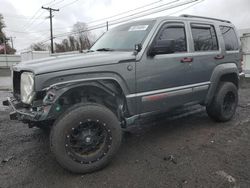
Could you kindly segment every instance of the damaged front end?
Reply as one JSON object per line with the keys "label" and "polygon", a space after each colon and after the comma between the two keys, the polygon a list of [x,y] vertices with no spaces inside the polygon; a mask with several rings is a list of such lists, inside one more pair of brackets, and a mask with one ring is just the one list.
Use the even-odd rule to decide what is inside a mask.
{"label": "damaged front end", "polygon": [[47,105],[45,106],[43,105],[35,107],[30,106],[26,106],[20,101],[13,97],[8,97],[7,100],[3,101],[3,105],[5,106],[9,106],[12,108],[12,112],[10,112],[10,119],[13,120],[17,120],[21,121],[25,123],[30,123],[42,121],[49,119],[47,118],[51,107],[51,105]]}
{"label": "damaged front end", "polygon": [[10,118],[12,120],[18,120],[24,123],[28,123],[31,128],[36,123],[41,122],[49,120],[49,113],[51,109],[52,104],[47,102],[51,98],[51,94],[46,91],[42,91],[38,92],[34,90],[35,81],[35,77],[32,72],[24,71],[13,70],[12,73],[13,88],[12,89],[13,96],[6,99],[8,100],[3,101],[3,105],[11,107]]}

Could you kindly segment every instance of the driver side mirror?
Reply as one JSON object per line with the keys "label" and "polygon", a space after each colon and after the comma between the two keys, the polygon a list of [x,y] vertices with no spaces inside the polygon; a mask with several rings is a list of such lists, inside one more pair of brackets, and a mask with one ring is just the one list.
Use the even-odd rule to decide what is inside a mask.
{"label": "driver side mirror", "polygon": [[175,40],[157,40],[157,41],[153,43],[153,46],[152,44],[149,50],[148,53],[149,56],[154,56],[160,54],[170,54],[175,52]]}

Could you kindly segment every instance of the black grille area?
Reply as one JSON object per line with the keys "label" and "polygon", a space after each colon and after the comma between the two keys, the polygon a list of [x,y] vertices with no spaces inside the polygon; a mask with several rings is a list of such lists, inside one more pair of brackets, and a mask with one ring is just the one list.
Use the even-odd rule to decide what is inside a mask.
{"label": "black grille area", "polygon": [[21,76],[21,72],[19,72],[13,71],[13,92],[15,96],[20,96],[20,88]]}

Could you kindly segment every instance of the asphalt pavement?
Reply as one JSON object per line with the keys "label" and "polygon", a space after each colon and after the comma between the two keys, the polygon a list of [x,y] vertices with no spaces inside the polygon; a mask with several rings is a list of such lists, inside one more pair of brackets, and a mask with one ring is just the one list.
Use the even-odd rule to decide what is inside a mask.
{"label": "asphalt pavement", "polygon": [[0,76],[0,90],[10,90],[11,88],[11,77],[7,76]]}

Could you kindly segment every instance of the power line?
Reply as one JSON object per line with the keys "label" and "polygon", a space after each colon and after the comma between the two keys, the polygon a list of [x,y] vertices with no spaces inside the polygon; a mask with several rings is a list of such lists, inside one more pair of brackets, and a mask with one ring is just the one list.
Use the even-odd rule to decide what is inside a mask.
{"label": "power line", "polygon": [[[91,24],[97,22],[99,22],[105,20],[105,21],[112,18],[131,12],[147,7],[158,3],[164,0],[159,0],[154,2],[153,2],[134,9],[123,12],[112,16],[96,20],[93,20],[86,23],[87,24]],[[59,28],[53,28],[56,30],[60,30],[71,29],[74,27],[67,27],[69,28],[61,27]],[[54,4],[51,1],[51,5],[52,3],[53,5],[58,4],[61,2],[65,1],[66,0],[62,0],[58,2],[55,2],[54,0]],[[28,28],[26,28],[26,30],[30,29],[35,21],[32,21],[32,22]],[[174,2],[171,2],[167,3],[167,4],[172,3]],[[180,0],[178,0],[173,1],[176,2]],[[35,24],[37,25],[41,24],[40,22],[39,24]],[[163,4],[164,7],[166,4]],[[38,16],[37,16],[38,18],[41,14]],[[69,3],[70,4],[73,2]],[[43,20],[42,23],[44,22]]]}
{"label": "power line", "polygon": [[[122,15],[126,13],[135,11],[136,10],[144,8],[157,3],[161,2],[163,0],[159,0],[161,1],[158,1],[145,5],[141,7],[136,8],[125,12],[121,13],[108,17],[97,20],[94,20],[86,23],[87,25],[88,23],[88,25],[93,23],[98,22],[105,20],[105,21],[109,19],[114,18],[120,15]],[[135,13],[133,13],[133,14],[118,18],[119,19],[111,20],[111,22],[120,20],[125,18],[128,17],[142,13],[150,11],[154,9],[155,9],[165,6],[175,3],[181,0],[175,0],[161,5],[159,6],[158,6],[148,9]]]}
{"label": "power line", "polygon": [[30,29],[35,22],[37,18],[41,17],[44,13],[45,12],[41,12],[35,19],[34,17],[32,21],[31,19],[31,23],[28,25],[27,23],[24,27],[25,31],[26,30]]}
{"label": "power line", "polygon": [[[129,21],[132,21],[130,20],[134,19],[147,16],[153,14],[168,10],[174,8],[181,6],[183,6],[197,1],[199,0],[189,0],[191,1],[187,1],[173,6],[167,7],[153,11],[154,12],[149,12],[148,14],[148,12],[142,15],[131,17],[133,18],[127,18],[132,16],[123,17],[124,20],[120,21],[115,20],[109,21],[109,26],[115,25]],[[68,32],[59,34],[54,37],[63,36],[64,36],[72,34],[79,33],[79,31],[75,32]],[[105,23],[101,25],[98,25],[94,26],[94,28],[105,27],[106,27],[106,23]]]}
{"label": "power line", "polygon": [[[144,5],[140,7],[138,7],[134,9],[130,10],[117,14],[113,15],[109,17],[107,17],[100,19],[87,22],[87,24],[91,23],[100,22],[100,21],[112,19],[112,18],[117,17],[121,15],[128,14],[126,13],[132,12],[137,10],[142,9],[146,7],[151,6],[155,4],[159,4],[158,3],[163,1],[164,0],[160,0],[153,2],[149,4]],[[181,0],[174,0],[176,1],[169,2],[165,4],[164,4],[160,6],[165,6],[166,4],[170,4]]]}
{"label": "power line", "polygon": [[[155,6],[154,8],[145,10],[138,13],[136,13],[126,16],[122,17],[118,19],[109,21],[109,26],[125,22],[125,21],[129,21],[134,18],[131,18],[128,20],[123,21],[115,23],[113,23],[111,22],[117,21],[121,19],[125,19],[132,16],[143,13],[144,12],[148,12],[153,9],[155,9]],[[160,7],[169,5],[178,1],[180,0],[174,0],[176,1],[172,1],[165,4],[161,6]],[[98,29],[100,25],[99,24],[92,27],[98,27]],[[65,32],[69,34],[73,32]],[[198,1],[196,0],[191,0],[194,1]],[[141,15],[138,17],[142,17]],[[105,26],[106,28],[106,24],[105,22]],[[157,8],[159,8],[158,6]],[[150,14],[152,14],[151,12]],[[88,22],[87,24],[89,24]]]}
{"label": "power line", "polygon": [[[121,15],[128,14],[126,13],[132,12],[137,10],[142,9],[149,6],[156,4],[163,1],[164,0],[160,0],[144,5],[131,10],[125,11],[118,14],[113,15],[109,17],[107,17],[100,19],[88,21],[86,24],[93,24],[91,23],[99,22],[105,20],[105,21],[111,19],[115,17],[117,17]],[[164,4],[160,6],[165,6],[166,4],[170,4],[181,0],[174,0],[176,1],[169,2],[165,4]]]}
{"label": "power line", "polygon": [[[22,15],[18,15],[14,16],[12,15],[8,15],[4,14],[4,18],[11,19],[20,19],[25,21],[27,21],[25,20],[30,21],[31,17],[26,17]],[[39,19],[39,18],[38,17],[38,19]]]}
{"label": "power line", "polygon": [[[142,17],[153,14],[167,10],[182,6],[192,3],[196,2],[198,3],[193,4],[190,6],[186,7],[183,9],[182,9],[170,14],[178,13],[176,12],[182,11],[204,1],[205,0],[200,0],[202,1],[197,0],[193,0],[189,1],[186,1],[173,6],[168,7],[160,8],[152,12],[151,10],[150,13],[148,9],[143,12],[142,10],[140,13],[129,15],[125,17],[119,18],[124,20],[120,20],[122,21],[117,22],[117,20],[111,20],[109,26],[116,25],[120,23],[122,23],[130,21],[133,19],[139,18]],[[94,30],[106,27],[106,23],[102,23],[104,24],[100,24],[93,26],[90,28],[89,29],[80,31],[81,32],[85,32]],[[61,38],[66,36],[67,35],[74,35],[80,32],[78,31],[76,32],[68,32],[55,35],[56,38]],[[44,39],[46,40],[40,42],[45,43],[49,41],[51,39]],[[137,16],[137,14],[141,14],[141,15]],[[141,13],[146,13],[144,14]],[[128,18],[131,17],[133,18]],[[145,4],[144,6],[146,6]]]}
{"label": "power line", "polygon": [[193,4],[182,9],[176,11],[170,14],[167,15],[169,16],[175,14],[181,11],[183,11],[192,7],[206,0],[201,0]]}
{"label": "power line", "polygon": [[[27,25],[24,26],[26,27],[25,30],[31,29],[30,28],[32,27],[36,20],[34,19],[37,19],[43,15],[44,13],[45,12],[41,12],[38,16],[35,17],[35,14],[33,17],[33,22],[31,19],[31,22],[29,26],[27,28]],[[58,4],[59,4],[65,0],[62,0],[58,2],[55,1],[55,0],[53,1],[49,1],[51,2],[44,4],[48,6],[50,6],[48,5],[54,6]],[[39,13],[40,9],[41,10],[40,7],[36,13]],[[35,24],[37,25],[41,24],[40,22],[39,24]]]}
{"label": "power line", "polygon": [[55,3],[56,0],[53,0],[47,3],[43,4],[43,6],[49,6],[54,3]]}
{"label": "power line", "polygon": [[[38,9],[37,10],[34,14],[30,19],[31,25],[33,23],[36,18],[36,15],[40,12],[40,8]],[[24,26],[24,30],[28,25],[29,23],[28,23]]]}
{"label": "power line", "polygon": [[64,1],[66,0],[61,0],[57,2],[56,1],[49,6],[54,6],[60,4]]}
{"label": "power line", "polygon": [[176,0],[169,2],[162,5],[158,6],[148,9],[135,13],[132,14],[124,17],[122,17],[111,21],[114,22],[112,21],[117,21],[125,18],[128,17],[134,16],[145,12],[152,11],[150,10],[161,8],[161,7],[169,5],[177,2],[181,0]]}
{"label": "power line", "polygon": [[[24,27],[24,29],[27,30],[31,28],[31,27],[37,19],[41,17],[44,13],[45,12],[41,12],[37,17],[37,14],[41,11],[40,7],[31,18],[30,21],[31,23],[28,25],[27,23]],[[55,0],[51,1],[50,2],[45,4],[45,5],[49,5],[53,3],[56,3]]]}
{"label": "power line", "polygon": [[15,33],[27,34],[38,33],[44,33],[48,31],[48,30],[41,31],[37,32],[33,31],[35,32],[21,31],[19,31],[10,29],[4,28],[4,30]]}
{"label": "power line", "polygon": [[73,1],[70,3],[64,5],[58,8],[61,9],[62,9],[73,4],[78,1],[80,0],[76,0],[74,1]]}

